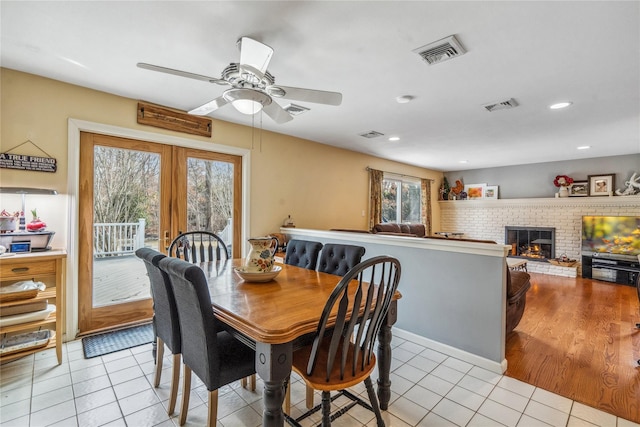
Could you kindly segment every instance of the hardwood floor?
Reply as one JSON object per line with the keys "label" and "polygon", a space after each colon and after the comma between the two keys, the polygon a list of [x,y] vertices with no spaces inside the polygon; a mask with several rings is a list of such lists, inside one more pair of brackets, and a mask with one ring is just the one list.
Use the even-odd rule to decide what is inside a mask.
{"label": "hardwood floor", "polygon": [[640,321],[640,311],[636,287],[580,278],[569,278],[531,273],[532,286],[528,293],[525,311],[521,323],[506,340],[506,357],[508,364],[506,375],[640,424],[640,368],[636,362],[640,357],[640,330],[634,326]]}

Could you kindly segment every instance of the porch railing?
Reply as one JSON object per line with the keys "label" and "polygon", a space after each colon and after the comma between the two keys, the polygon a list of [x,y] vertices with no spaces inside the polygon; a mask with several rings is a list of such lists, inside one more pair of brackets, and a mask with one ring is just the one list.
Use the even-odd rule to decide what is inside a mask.
{"label": "porch railing", "polygon": [[232,218],[229,218],[226,225],[223,230],[218,233],[219,237],[223,240],[228,247],[232,246],[233,238],[233,223]]}
{"label": "porch railing", "polygon": [[94,257],[98,258],[110,256],[131,255],[139,248],[144,247],[145,229],[146,219],[140,219],[136,223],[94,223]]}

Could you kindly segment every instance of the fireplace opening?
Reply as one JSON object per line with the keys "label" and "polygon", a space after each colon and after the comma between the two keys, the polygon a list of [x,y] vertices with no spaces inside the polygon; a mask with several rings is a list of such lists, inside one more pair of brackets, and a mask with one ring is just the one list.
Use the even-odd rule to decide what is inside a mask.
{"label": "fireplace opening", "polygon": [[549,227],[525,227],[505,226],[505,244],[511,246],[511,250],[508,256],[515,257],[526,258],[535,261],[544,261],[555,258],[555,228]]}

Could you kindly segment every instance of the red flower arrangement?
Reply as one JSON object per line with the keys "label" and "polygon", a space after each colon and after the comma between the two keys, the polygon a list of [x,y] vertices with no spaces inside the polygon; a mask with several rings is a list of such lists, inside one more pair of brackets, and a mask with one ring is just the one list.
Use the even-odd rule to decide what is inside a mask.
{"label": "red flower arrangement", "polygon": [[571,185],[574,181],[572,178],[566,175],[557,175],[553,182],[556,187],[567,187]]}

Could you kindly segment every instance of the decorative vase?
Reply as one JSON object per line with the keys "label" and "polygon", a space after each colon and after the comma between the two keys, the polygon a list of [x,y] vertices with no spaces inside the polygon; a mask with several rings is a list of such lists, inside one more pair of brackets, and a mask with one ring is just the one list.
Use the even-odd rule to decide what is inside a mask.
{"label": "decorative vase", "polygon": [[248,240],[252,247],[245,262],[245,269],[247,272],[258,273],[264,273],[269,272],[272,270],[274,262],[274,255],[278,245],[278,240],[273,237],[257,237],[248,239]]}
{"label": "decorative vase", "polygon": [[559,197],[567,197],[569,196],[569,192],[568,187],[562,186],[561,186],[558,191]]}

